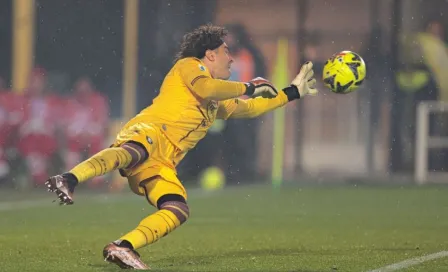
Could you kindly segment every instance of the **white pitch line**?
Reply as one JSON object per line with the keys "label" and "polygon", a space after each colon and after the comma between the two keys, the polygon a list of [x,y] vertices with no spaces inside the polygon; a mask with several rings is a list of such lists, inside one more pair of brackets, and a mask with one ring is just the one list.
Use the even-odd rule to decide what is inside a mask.
{"label": "white pitch line", "polygon": [[448,251],[441,251],[436,253],[414,258],[408,259],[401,262],[396,263],[383,267],[373,270],[367,271],[370,272],[390,272],[399,270],[411,267],[422,263],[441,258],[448,257]]}

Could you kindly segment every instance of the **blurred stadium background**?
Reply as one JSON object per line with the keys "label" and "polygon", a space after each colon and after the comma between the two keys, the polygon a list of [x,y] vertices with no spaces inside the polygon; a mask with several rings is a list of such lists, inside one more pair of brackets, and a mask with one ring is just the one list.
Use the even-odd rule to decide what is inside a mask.
{"label": "blurred stadium background", "polygon": [[[324,62],[333,54],[342,50],[350,50],[360,53],[367,65],[367,79],[359,91],[346,95],[334,94],[322,87],[319,96],[304,99],[257,119],[218,122],[203,141],[188,155],[178,169],[180,178],[188,187],[196,187],[204,169],[215,166],[222,170],[229,185],[244,184],[330,185],[353,184],[409,185],[428,183],[446,183],[448,163],[448,117],[446,113],[448,98],[448,53],[446,46],[448,35],[448,2],[443,0],[193,0],[1,0],[0,6],[0,202],[5,213],[13,201],[25,198],[14,193],[26,191],[34,197],[47,176],[64,171],[89,154],[109,145],[120,125],[150,103],[156,95],[165,74],[170,68],[181,37],[187,31],[209,22],[228,26],[231,34],[227,41],[236,60],[231,80],[245,81],[257,76],[265,77],[280,85],[287,85],[304,61],[312,59],[319,79]],[[431,209],[435,217],[425,221],[429,230],[446,227],[446,204],[440,193],[424,193],[410,196],[402,192],[389,197],[400,203],[424,203],[421,208],[391,215],[388,221],[401,213],[416,219]],[[85,191],[128,191],[126,181],[117,176],[108,176],[89,183]],[[332,193],[322,195],[311,192],[309,205],[318,205],[318,195],[331,201]],[[318,222],[331,226],[336,223],[323,220],[329,213],[322,208]],[[371,200],[359,207],[373,208],[377,197],[370,195],[365,198]],[[333,199],[361,200],[349,193],[345,197],[340,194]],[[435,220],[438,211],[445,212],[445,221]],[[401,221],[404,228],[416,222]],[[12,215],[8,222],[18,222],[19,218]],[[388,192],[387,185],[383,191],[370,191],[375,194]],[[201,205],[210,205],[206,200],[200,200]]]}
{"label": "blurred stadium background", "polygon": [[[445,102],[448,98],[448,88],[443,76],[448,66],[445,45],[448,19],[442,14],[447,2],[432,0],[429,6],[423,1],[388,1],[350,0],[328,1],[259,0],[193,1],[184,0],[166,1],[142,1],[6,0],[1,2],[0,44],[2,103],[2,129],[0,170],[5,186],[41,184],[45,177],[65,169],[82,158],[79,154],[93,152],[108,145],[120,125],[135,113],[150,104],[172,62],[173,56],[184,33],[201,24],[212,22],[228,26],[231,32],[229,39],[236,60],[232,80],[245,80],[261,75],[282,84],[289,81],[305,60],[314,60],[319,78],[323,62],[334,53],[343,50],[352,50],[360,53],[367,63],[368,77],[362,89],[350,95],[335,95],[322,88],[321,96],[288,105],[285,111],[281,110],[254,120],[219,122],[204,142],[188,155],[179,169],[184,182],[195,182],[200,171],[212,165],[218,166],[225,172],[229,183],[269,181],[273,179],[291,181],[331,182],[350,179],[387,180],[392,177],[401,177],[400,181],[413,183],[416,169],[416,151],[422,159],[419,164],[424,170],[419,181],[425,182],[432,179],[425,172],[443,171],[447,167],[448,159],[443,147],[447,146],[446,116],[438,112],[431,117],[430,132],[436,137],[428,155],[424,132],[422,151],[416,150],[416,109],[420,101]],[[90,104],[83,109],[77,101],[88,100]]]}

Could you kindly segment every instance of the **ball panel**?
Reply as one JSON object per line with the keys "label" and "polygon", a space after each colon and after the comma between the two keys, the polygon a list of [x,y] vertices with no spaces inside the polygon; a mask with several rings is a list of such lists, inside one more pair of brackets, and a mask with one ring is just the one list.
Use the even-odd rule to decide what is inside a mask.
{"label": "ball panel", "polygon": [[323,79],[325,86],[329,88],[332,92],[339,93],[348,93],[354,91],[359,88],[359,87],[365,79],[366,71],[365,63],[359,54],[349,51],[342,51],[334,55],[325,63],[323,71]]}

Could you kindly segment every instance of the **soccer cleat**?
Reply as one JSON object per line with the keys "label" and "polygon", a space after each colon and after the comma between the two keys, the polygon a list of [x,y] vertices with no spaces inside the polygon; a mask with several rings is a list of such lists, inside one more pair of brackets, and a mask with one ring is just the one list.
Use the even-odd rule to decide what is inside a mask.
{"label": "soccer cleat", "polygon": [[50,177],[45,183],[47,187],[49,192],[55,192],[58,198],[60,203],[58,204],[63,205],[70,205],[74,204],[73,197],[74,188],[70,188],[68,184],[67,179],[61,175],[57,175],[57,176]]}
{"label": "soccer cleat", "polygon": [[140,255],[134,250],[130,248],[126,247],[119,246],[114,243],[109,243],[103,250],[103,255],[106,261],[118,265],[120,268],[125,269],[147,270],[151,269],[140,259]]}

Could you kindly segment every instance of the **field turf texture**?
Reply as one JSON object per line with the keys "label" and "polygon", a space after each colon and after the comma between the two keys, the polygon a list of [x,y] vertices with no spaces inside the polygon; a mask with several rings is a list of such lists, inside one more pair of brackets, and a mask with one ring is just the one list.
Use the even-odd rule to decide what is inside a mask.
{"label": "field turf texture", "polygon": [[[417,187],[413,186],[398,187],[350,186],[290,186],[274,189],[267,185],[237,186],[212,193],[206,193],[198,189],[190,190],[189,201],[191,216],[187,223],[156,243],[140,250],[143,260],[152,267],[153,271],[285,271],[294,272],[335,271],[369,271],[408,259],[448,250],[448,187],[440,186]],[[122,271],[117,267],[103,261],[102,252],[104,245],[135,227],[142,218],[155,210],[142,198],[129,193],[111,194],[79,193],[73,206],[59,206],[51,201],[51,195],[34,194],[3,191],[0,196],[0,271]],[[399,271],[448,271],[448,258],[438,258]]]}

